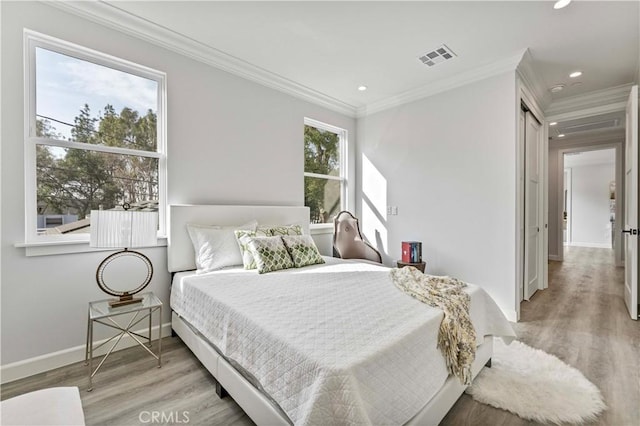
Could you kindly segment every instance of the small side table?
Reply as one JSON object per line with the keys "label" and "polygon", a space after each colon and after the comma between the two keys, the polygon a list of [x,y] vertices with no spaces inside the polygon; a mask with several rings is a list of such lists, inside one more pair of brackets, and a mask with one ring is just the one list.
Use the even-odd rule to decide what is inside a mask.
{"label": "small side table", "polygon": [[408,266],[412,266],[416,268],[422,272],[423,274],[425,271],[426,263],[424,262],[419,262],[415,263],[407,262],[397,261],[397,267],[400,268]]}
{"label": "small side table", "polygon": [[[161,352],[162,302],[151,292],[139,295],[143,300],[138,303],[115,307],[108,306],[111,299],[89,302],[86,346],[85,355],[85,365],[89,365],[89,384],[88,391],[92,391],[92,380],[107,358],[113,351],[123,337],[127,335],[148,352],[153,357],[158,360],[158,368],[161,368]],[[93,336],[94,323],[98,323],[119,331],[119,332],[100,344],[94,347]],[[115,341],[94,370],[93,365],[93,358],[94,350],[114,340]],[[154,312],[158,312],[158,322],[157,355],[150,349],[152,340],[152,317]],[[134,327],[148,318],[148,337],[132,331]],[[133,314],[124,327],[113,318],[124,314]]]}

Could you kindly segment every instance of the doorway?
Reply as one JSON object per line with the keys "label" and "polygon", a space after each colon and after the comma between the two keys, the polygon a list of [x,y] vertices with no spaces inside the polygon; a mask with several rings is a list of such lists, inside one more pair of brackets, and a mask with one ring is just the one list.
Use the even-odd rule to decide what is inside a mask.
{"label": "doorway", "polygon": [[[628,100],[624,109],[620,102],[566,112],[558,112],[545,118],[543,129],[545,161],[543,172],[543,185],[548,184],[548,190],[544,192],[543,203],[544,230],[548,235],[544,235],[544,268],[539,289],[547,289],[549,277],[548,271],[551,266],[558,267],[564,259],[565,245],[570,248],[580,248],[584,251],[604,249],[608,251],[615,269],[624,272],[625,282],[620,292],[632,318],[639,319],[640,305],[639,301],[640,287],[638,269],[640,262],[637,212],[640,208],[637,189],[640,185],[638,167],[640,160],[638,153],[638,139],[640,115],[638,111],[638,86],[632,86],[630,91],[625,93]],[[580,152],[597,151],[611,149],[615,154],[614,177],[605,188],[609,195],[607,203],[608,222],[592,228],[601,236],[600,240],[591,240],[575,230],[581,226],[575,212],[575,195],[569,193],[575,189],[573,173],[569,170],[565,173],[565,155]],[[520,259],[516,272],[517,278],[517,314],[519,319],[521,303],[524,299],[526,278],[525,269],[527,258],[523,255],[526,245],[525,140],[526,118],[521,112],[519,125],[518,154],[519,182],[517,218],[518,228],[518,248],[515,256]]]}
{"label": "doorway", "polygon": [[[550,269],[563,272],[572,271],[585,278],[594,272],[593,268],[614,268],[609,273],[617,274],[626,266],[624,261],[625,239],[623,231],[629,227],[624,226],[625,191],[627,186],[625,182],[625,163],[628,120],[623,110],[595,115],[582,111],[571,114],[567,113],[561,118],[549,118],[549,217],[549,253]],[[622,306],[623,286],[620,286],[618,303]]]}
{"label": "doorway", "polygon": [[609,250],[612,257],[614,245],[618,243],[615,238],[617,197],[616,186],[616,148],[606,148],[605,149],[573,150],[564,152],[562,166],[564,179],[562,194],[562,218],[563,258],[571,247],[589,247]]}
{"label": "doorway", "polygon": [[624,266],[623,257],[622,221],[623,171],[624,150],[621,141],[599,144],[551,147],[549,153],[557,158],[557,174],[556,182],[550,186],[549,197],[550,201],[549,222],[550,232],[549,261],[563,261],[566,250],[576,247],[605,248],[611,250],[614,265]]}
{"label": "doorway", "polygon": [[[557,122],[550,120],[553,126],[549,125],[549,143],[548,147],[549,163],[548,175],[549,181],[548,203],[549,249],[549,261],[563,261],[565,248],[582,246],[600,248],[613,248],[615,266],[623,266],[622,228],[624,184],[623,176],[625,127],[624,110],[619,112],[585,116]],[[581,191],[586,190],[581,186],[585,170],[597,170],[603,168],[595,166],[607,163],[610,171],[613,158],[614,176],[607,185],[600,184],[599,218],[603,218],[605,207],[610,211],[603,224],[595,225],[593,216],[587,211],[585,218],[584,204],[576,205],[572,191],[577,185]],[[584,192],[577,195],[579,203],[585,200]],[[565,168],[565,160],[569,166]]]}

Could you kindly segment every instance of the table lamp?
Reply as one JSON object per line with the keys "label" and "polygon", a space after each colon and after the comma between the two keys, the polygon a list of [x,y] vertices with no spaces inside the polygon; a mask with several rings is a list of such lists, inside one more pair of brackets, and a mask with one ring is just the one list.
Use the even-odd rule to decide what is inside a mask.
{"label": "table lamp", "polygon": [[[125,203],[122,210],[92,210],[90,219],[91,225],[90,246],[98,248],[121,248],[122,250],[108,256],[100,264],[96,272],[96,281],[101,290],[108,294],[119,298],[109,302],[110,306],[114,307],[141,302],[142,298],[133,297],[150,283],[153,273],[153,267],[151,261],[144,254],[128,249],[157,245],[158,213],[155,211],[145,211],[131,210],[129,204]],[[146,278],[135,288],[124,291],[115,289],[104,281],[105,270],[114,260],[127,256],[131,256],[142,261],[146,269]]]}

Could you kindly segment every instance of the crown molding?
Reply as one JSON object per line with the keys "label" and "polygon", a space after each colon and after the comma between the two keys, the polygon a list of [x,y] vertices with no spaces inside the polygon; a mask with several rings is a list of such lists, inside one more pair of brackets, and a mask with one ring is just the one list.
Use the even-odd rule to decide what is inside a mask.
{"label": "crown molding", "polygon": [[125,11],[114,5],[105,3],[99,0],[73,2],[59,1],[43,1],[43,3],[99,24],[180,54],[224,71],[303,100],[326,108],[350,117],[355,117],[357,111],[356,107],[341,101],[247,62],[157,24]]}
{"label": "crown molding", "polygon": [[361,117],[395,107],[507,72],[515,70],[532,93],[547,116],[552,117],[578,110],[610,104],[616,104],[615,111],[619,110],[619,102],[625,102],[631,85],[625,85],[552,102],[543,83],[533,69],[531,55],[527,49],[513,56],[426,85],[358,108],[356,107],[228,54],[217,49],[125,11],[112,4],[105,3],[99,0],[74,2],[58,1],[42,1],[48,5],[177,53],[237,76],[350,117]]}
{"label": "crown molding", "polygon": [[[585,110],[594,111],[598,114],[623,110],[628,99],[632,84],[626,84],[610,88],[594,91],[585,94],[559,100],[551,103],[545,112],[548,117],[555,120],[562,119],[571,114]],[[603,112],[597,112],[600,108]],[[569,117],[573,119],[579,117]]]}
{"label": "crown molding", "polygon": [[517,72],[523,84],[530,92],[538,106],[544,112],[551,102],[551,95],[547,89],[545,84],[541,79],[535,70],[533,64],[533,58],[528,48],[523,53],[521,62],[517,65]]}
{"label": "crown molding", "polygon": [[357,109],[357,117],[359,118],[408,103],[413,102],[440,93],[478,81],[510,71],[515,71],[522,58],[525,50],[516,55],[464,72],[439,80],[418,88],[409,90],[402,93],[377,102],[372,103]]}

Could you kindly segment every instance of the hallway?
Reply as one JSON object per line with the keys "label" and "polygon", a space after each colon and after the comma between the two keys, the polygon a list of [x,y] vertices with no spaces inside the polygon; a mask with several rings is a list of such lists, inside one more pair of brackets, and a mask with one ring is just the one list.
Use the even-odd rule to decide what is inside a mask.
{"label": "hallway", "polygon": [[640,323],[631,320],[623,300],[624,269],[615,267],[612,249],[573,247],[565,247],[565,262],[549,262],[549,288],[536,294],[530,302],[524,302],[521,306],[521,323],[516,327],[520,340],[553,354],[581,371],[600,388],[609,408],[600,419],[600,424],[615,425],[638,424],[640,417]]}
{"label": "hallway", "polygon": [[[536,293],[529,302],[523,302],[521,306],[521,322],[515,325],[518,339],[529,345],[546,351],[577,368],[601,390],[608,408],[594,424],[612,426],[637,425],[640,420],[640,322],[631,320],[623,300],[623,268],[615,268],[612,249],[574,247],[565,247],[565,262],[549,262],[549,288]],[[477,403],[464,394],[441,423],[451,425],[507,425],[532,424],[506,412]]]}

